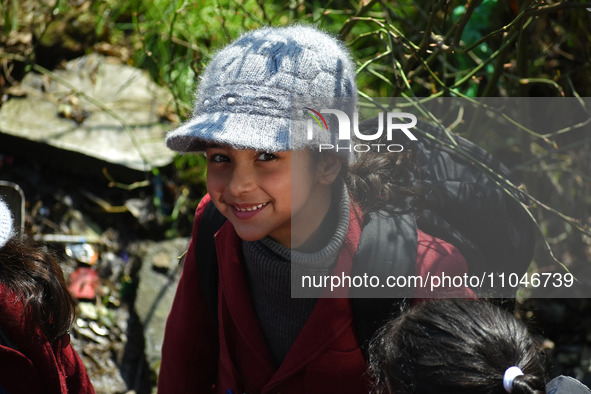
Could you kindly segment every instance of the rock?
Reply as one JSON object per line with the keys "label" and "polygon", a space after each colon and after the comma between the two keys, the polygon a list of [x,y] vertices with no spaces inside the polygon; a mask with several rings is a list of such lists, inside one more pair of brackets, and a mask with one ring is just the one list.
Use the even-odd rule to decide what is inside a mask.
{"label": "rock", "polygon": [[[172,240],[159,242],[143,242],[130,245],[130,250],[134,255],[143,256],[143,261],[139,274],[139,284],[135,301],[135,310],[144,328],[146,360],[151,368],[157,372],[161,357],[161,351],[166,321],[172,304],[181,270],[177,258],[188,248],[189,238],[180,238]],[[163,271],[163,266],[171,267]],[[164,260],[168,260],[168,264],[164,264]]]}
{"label": "rock", "polygon": [[158,253],[158,254],[154,256],[152,263],[153,268],[156,270],[164,270],[165,272],[169,270],[174,267],[174,263],[166,253]]}
{"label": "rock", "polygon": [[172,100],[165,89],[156,85],[144,71],[125,65],[113,63],[107,58],[97,54],[90,54],[67,63],[65,70],[57,70],[49,77],[31,72],[26,75],[19,88],[26,93],[26,97],[9,99],[0,108],[0,132],[16,137],[49,145],[62,150],[75,152],[107,162],[123,166],[138,171],[148,171],[155,167],[164,167],[172,161],[175,154],[164,145],[165,131],[173,127],[161,121],[158,114],[159,108]]}

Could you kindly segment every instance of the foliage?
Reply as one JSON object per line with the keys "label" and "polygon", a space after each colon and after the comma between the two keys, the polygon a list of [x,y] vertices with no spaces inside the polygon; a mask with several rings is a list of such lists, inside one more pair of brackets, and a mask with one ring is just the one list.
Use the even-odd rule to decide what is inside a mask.
{"label": "foliage", "polygon": [[[214,52],[244,31],[267,25],[284,25],[292,23],[311,23],[341,37],[351,49],[357,63],[360,94],[367,97],[534,97],[591,96],[591,23],[590,2],[580,1],[507,0],[402,0],[395,2],[380,0],[332,0],[328,2],[293,0],[287,2],[256,0],[124,0],[88,1],[60,0],[54,1],[0,0],[0,33],[7,43],[0,58],[4,65],[0,78],[0,89],[8,87],[17,74],[18,63],[6,53],[20,52],[25,59],[22,64],[41,63],[40,39],[53,25],[64,19],[71,25],[82,19],[74,15],[92,15],[92,44],[84,37],[85,49],[107,52],[149,71],[156,81],[171,90],[174,98],[171,119],[178,121],[186,118],[191,111],[193,90],[200,74]],[[565,263],[591,259],[591,243],[585,235],[591,213],[591,180],[588,175],[591,139],[587,130],[577,128],[558,134],[517,132],[505,133],[484,132],[477,128],[461,131],[468,137],[499,156],[521,176],[535,200],[530,200],[530,207],[547,239],[556,242],[554,249]],[[183,201],[192,208],[203,184],[204,162],[180,157],[176,163],[176,180],[199,191]],[[17,48],[19,33],[31,29],[37,39],[22,51]],[[451,120],[445,126],[453,129]],[[178,187],[178,196],[184,195]]]}

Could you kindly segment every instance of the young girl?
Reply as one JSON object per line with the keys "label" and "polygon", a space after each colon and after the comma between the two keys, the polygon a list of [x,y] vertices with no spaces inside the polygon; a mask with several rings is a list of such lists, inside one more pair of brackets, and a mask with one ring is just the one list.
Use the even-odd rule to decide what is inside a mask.
{"label": "young girl", "polygon": [[80,359],[70,344],[69,330],[74,318],[74,302],[67,289],[58,260],[51,254],[24,236],[13,236],[13,219],[7,206],[0,198],[0,393],[48,393],[56,394],[77,393],[94,393],[94,390]]}
{"label": "young girl", "polygon": [[[367,155],[354,163],[348,150],[320,154],[312,147],[294,143],[290,138],[292,101],[301,98],[345,98],[355,103],[357,92],[354,67],[346,48],[331,36],[312,27],[294,26],[282,28],[265,28],[247,33],[217,53],[206,68],[197,91],[193,118],[168,135],[166,142],[170,148],[183,152],[205,151],[207,156],[207,193],[196,210],[192,239],[166,329],[158,387],[160,393],[288,393],[367,392],[366,363],[356,337],[350,300],[345,298],[291,298],[291,270],[326,275],[336,272],[350,272],[366,213],[378,209],[381,203],[403,202],[410,189],[405,190],[407,154]],[[214,236],[219,269],[217,321],[210,312],[197,274],[196,235],[210,200],[228,220]],[[419,231],[415,273],[424,277],[430,273],[466,273],[465,260],[453,246]]]}
{"label": "young girl", "polygon": [[525,324],[506,311],[484,301],[453,299],[445,299],[422,303],[410,309],[399,317],[387,323],[377,334],[370,346],[370,371],[375,383],[374,393],[419,394],[461,393],[478,394],[542,394],[547,392],[553,394],[591,394],[586,386],[572,378],[560,376],[545,384],[544,361],[539,343],[529,332]]}

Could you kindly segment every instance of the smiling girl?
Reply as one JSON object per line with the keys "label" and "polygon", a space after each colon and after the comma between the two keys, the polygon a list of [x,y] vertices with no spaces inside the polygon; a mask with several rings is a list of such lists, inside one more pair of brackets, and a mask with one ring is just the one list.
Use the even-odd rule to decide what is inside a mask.
{"label": "smiling girl", "polygon": [[[307,25],[281,28],[265,28],[247,33],[217,53],[206,68],[197,91],[193,118],[168,134],[166,142],[170,148],[182,152],[205,152],[207,156],[207,194],[197,208],[192,237],[172,308],[167,323],[158,385],[159,393],[365,393],[369,388],[365,371],[367,367],[353,323],[350,298],[291,298],[292,269],[326,276],[334,272],[350,272],[366,214],[384,203],[404,203],[408,194],[407,152],[381,155],[374,161],[367,155],[355,162],[348,151],[321,154],[293,139],[291,119],[293,100],[301,98],[345,98],[355,103],[357,92],[354,67],[346,47],[329,35]],[[227,220],[214,237],[219,268],[217,319],[210,312],[199,278],[197,247],[196,235],[211,201]],[[466,272],[465,260],[454,247],[418,230],[415,274],[424,276],[438,272],[455,273]]]}

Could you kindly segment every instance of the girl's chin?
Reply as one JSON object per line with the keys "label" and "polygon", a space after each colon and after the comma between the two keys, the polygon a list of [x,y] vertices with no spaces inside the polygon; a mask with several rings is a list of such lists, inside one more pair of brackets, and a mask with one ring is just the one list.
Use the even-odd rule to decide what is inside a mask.
{"label": "girl's chin", "polygon": [[249,242],[253,242],[258,241],[264,238],[265,236],[266,235],[262,235],[244,234],[238,233],[238,236],[243,240]]}
{"label": "girl's chin", "polygon": [[267,235],[266,233],[258,231],[253,231],[249,229],[245,229],[240,226],[234,226],[236,232],[240,239],[250,242],[258,241],[266,237]]}
{"label": "girl's chin", "polygon": [[284,241],[283,238],[278,238],[270,234],[257,232],[247,231],[240,231],[240,229],[235,228],[237,234],[238,234],[239,238],[245,241],[250,242],[258,241],[268,236],[272,239],[285,247],[290,248],[291,246],[291,240],[292,239],[288,238]]}

